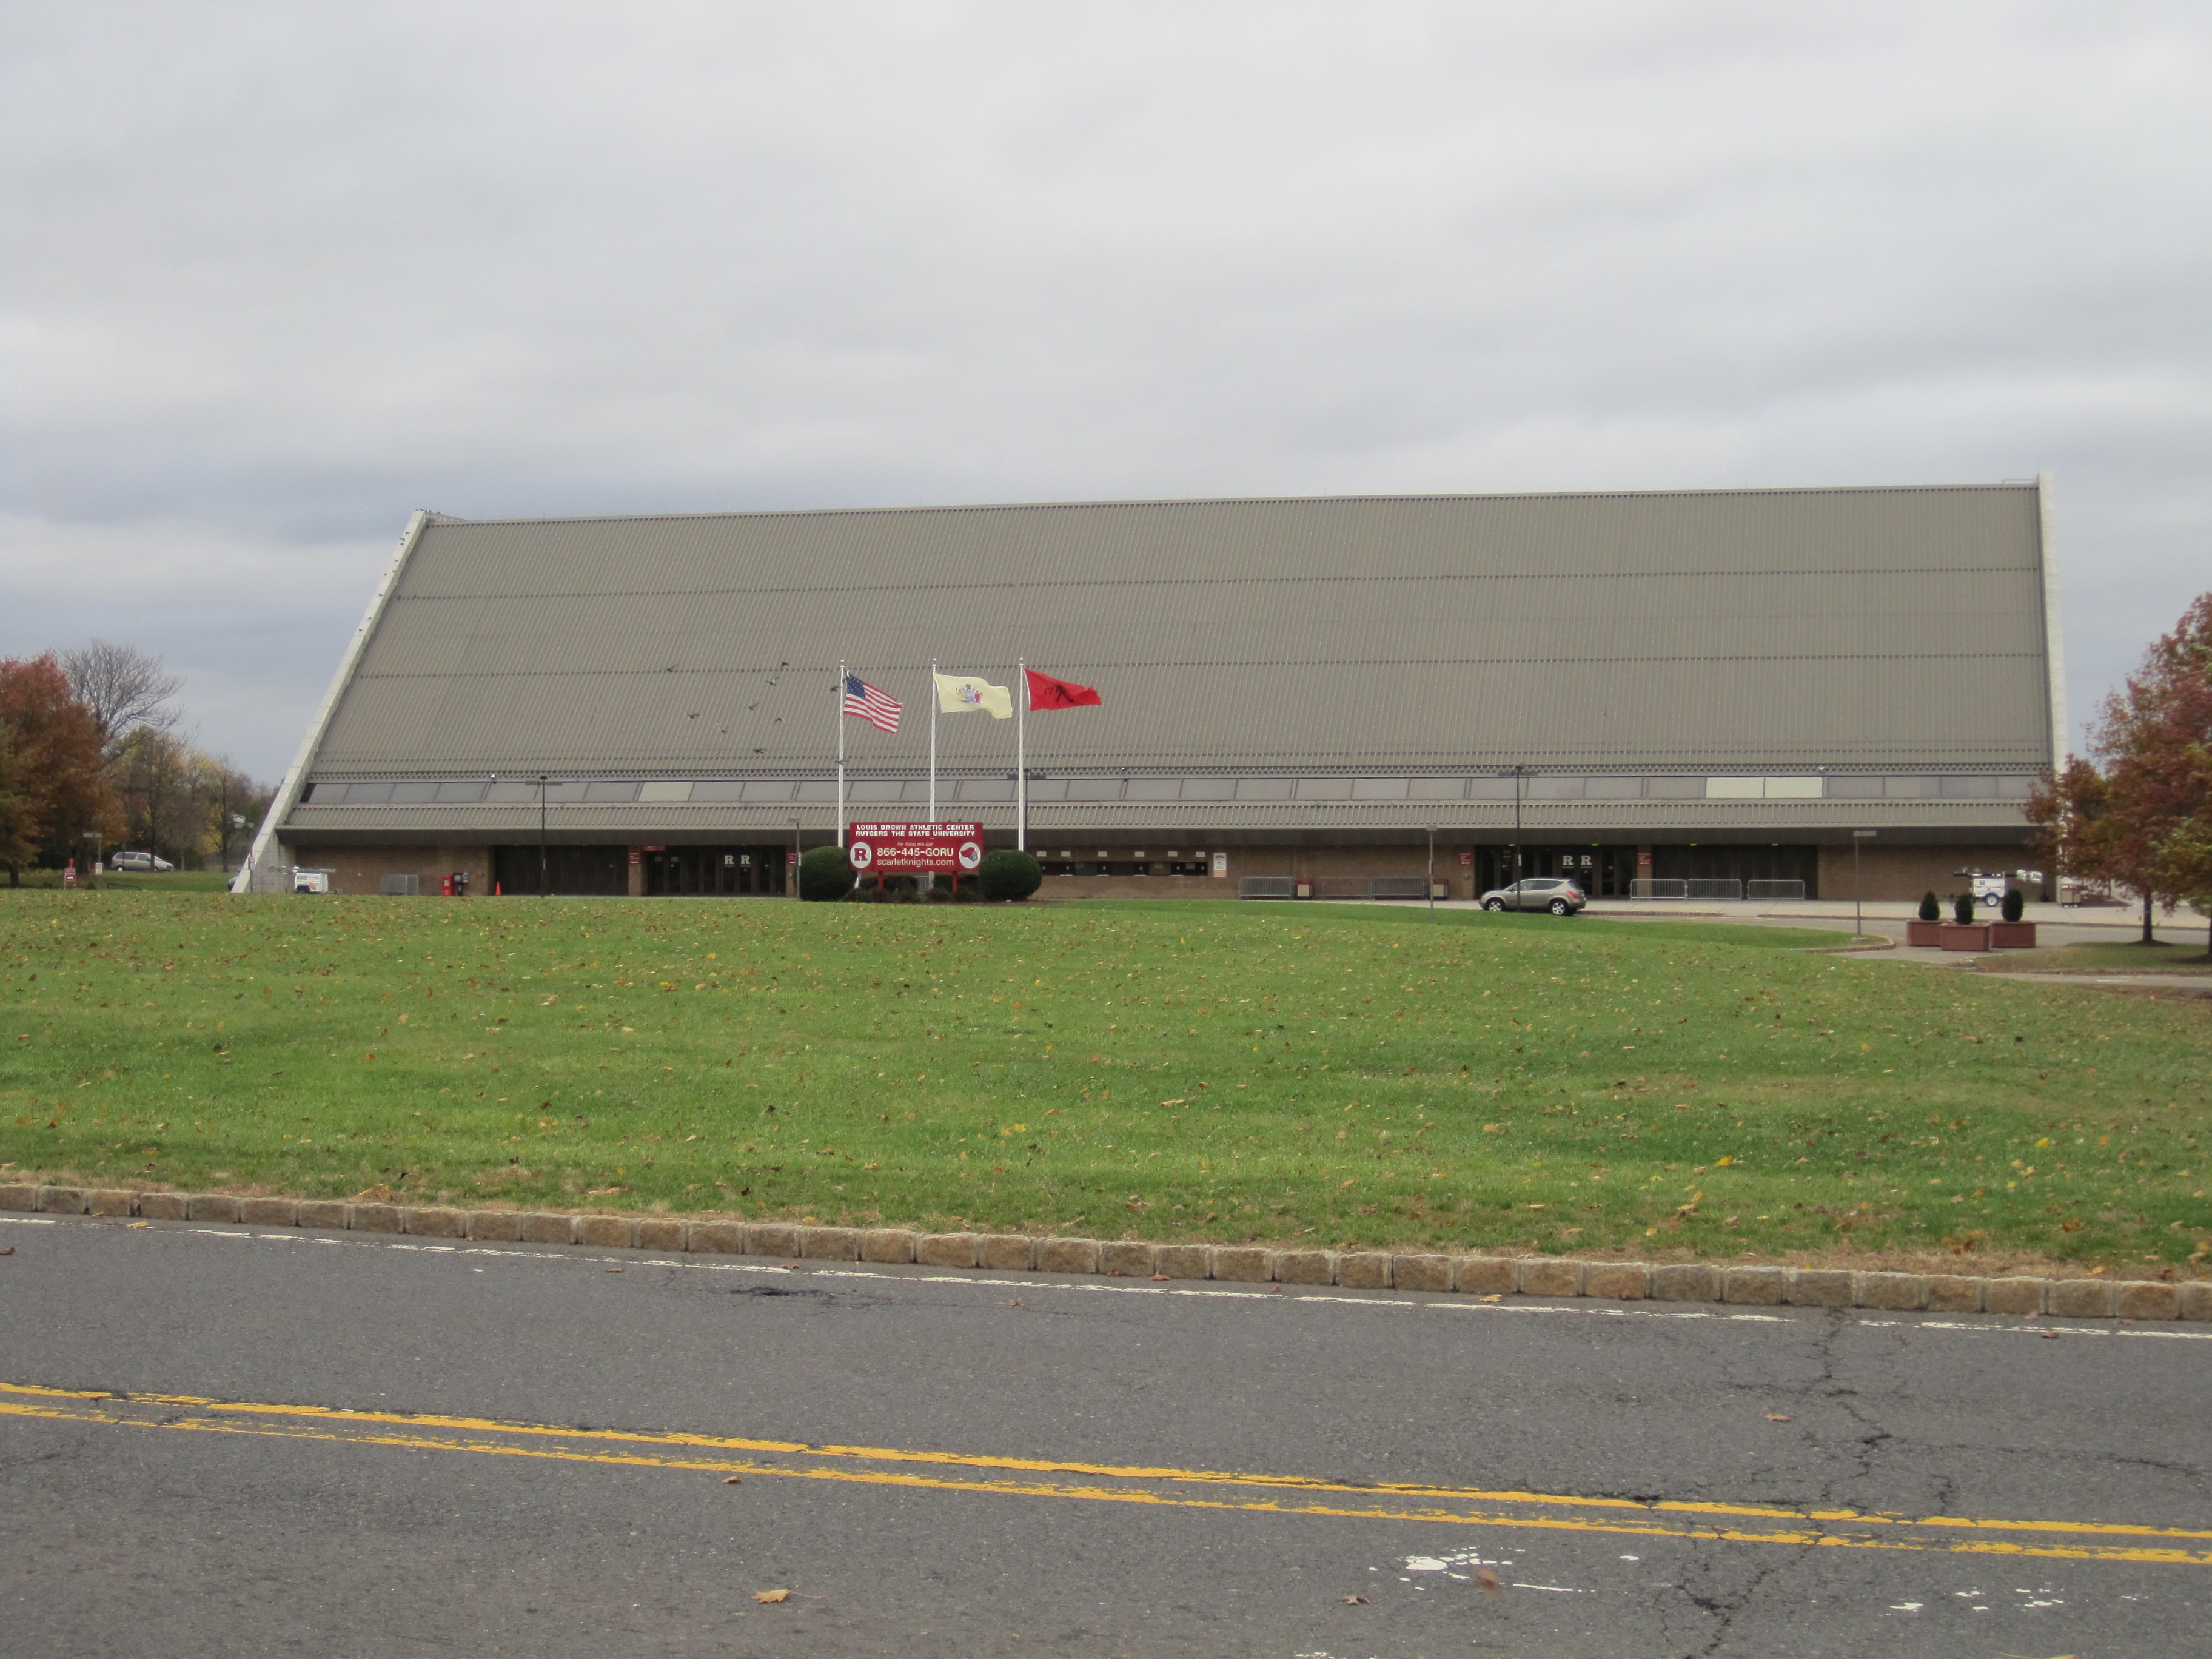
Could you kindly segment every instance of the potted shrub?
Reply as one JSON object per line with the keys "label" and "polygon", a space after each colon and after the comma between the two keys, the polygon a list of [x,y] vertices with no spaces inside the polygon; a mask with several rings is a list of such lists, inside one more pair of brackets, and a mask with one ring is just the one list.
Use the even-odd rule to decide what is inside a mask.
{"label": "potted shrub", "polygon": [[1931,890],[1925,892],[1919,904],[1917,918],[1907,922],[1907,945],[1917,947],[1938,947],[1941,943],[1942,910],[1937,896]]}
{"label": "potted shrub", "polygon": [[2036,924],[2024,920],[2025,895],[2016,888],[2008,888],[2002,898],[2001,908],[2002,921],[1988,924],[1991,949],[2035,948],[2037,944]]}
{"label": "potted shrub", "polygon": [[1941,925],[1939,944],[1943,951],[1978,951],[1990,949],[1989,925],[1977,921],[1974,894],[1969,890],[1954,896],[1953,906],[1953,921]]}

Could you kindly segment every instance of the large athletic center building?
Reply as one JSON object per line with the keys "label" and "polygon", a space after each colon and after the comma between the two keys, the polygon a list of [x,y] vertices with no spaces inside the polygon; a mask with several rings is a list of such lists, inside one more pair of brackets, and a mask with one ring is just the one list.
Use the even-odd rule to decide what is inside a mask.
{"label": "large athletic center building", "polygon": [[[1017,689],[1016,663],[1099,689],[1103,705],[1027,716],[1027,842],[1048,871],[1044,894],[1237,894],[1249,878],[1288,878],[1326,895],[1419,891],[1430,867],[1460,897],[1522,873],[1575,873],[1595,896],[1626,896],[1638,879],[1802,883],[1808,896],[1850,897],[1856,830],[1868,898],[1956,891],[1960,869],[2009,870],[2027,861],[2022,804],[2067,731],[2046,483],[1946,487],[1161,501],[495,521],[416,515],[261,830],[240,888],[289,888],[296,866],[343,892],[436,891],[456,874],[474,892],[617,895],[783,893],[788,851],[836,836],[840,664],[905,706],[895,735],[846,718],[849,818],[890,822],[927,817],[931,662]],[[1015,722],[975,712],[938,719],[939,817],[982,823],[994,845],[1017,841]]]}

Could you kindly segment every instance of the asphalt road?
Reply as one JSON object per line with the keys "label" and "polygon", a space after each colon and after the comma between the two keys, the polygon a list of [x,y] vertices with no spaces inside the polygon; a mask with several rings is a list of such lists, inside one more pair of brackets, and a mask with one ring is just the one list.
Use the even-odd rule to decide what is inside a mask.
{"label": "asphalt road", "polygon": [[0,1647],[10,1655],[1251,1655],[1279,1659],[1414,1659],[1418,1656],[2182,1656],[2212,1651],[2212,1329],[1774,1310],[1480,1303],[1463,1298],[685,1259],[20,1217],[0,1226]]}

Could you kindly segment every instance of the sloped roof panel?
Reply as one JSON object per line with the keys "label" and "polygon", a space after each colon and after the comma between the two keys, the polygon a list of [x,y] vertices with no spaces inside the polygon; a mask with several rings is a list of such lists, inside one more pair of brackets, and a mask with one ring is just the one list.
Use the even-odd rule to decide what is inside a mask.
{"label": "sloped roof panel", "polygon": [[[1223,772],[1513,765],[1764,771],[1781,768],[2037,768],[2051,753],[2037,491],[2032,486],[1170,502],[428,524],[337,708],[313,770],[385,775],[625,769],[714,775],[819,771],[836,754],[835,665],[840,659],[908,705],[896,737],[848,722],[848,749],[856,765],[903,765],[927,753],[927,665],[1011,681],[1016,659],[1101,688],[1105,706],[1032,719],[1031,764],[1049,769]],[[1012,726],[973,713],[941,720],[939,748],[948,768],[1012,763]]]}

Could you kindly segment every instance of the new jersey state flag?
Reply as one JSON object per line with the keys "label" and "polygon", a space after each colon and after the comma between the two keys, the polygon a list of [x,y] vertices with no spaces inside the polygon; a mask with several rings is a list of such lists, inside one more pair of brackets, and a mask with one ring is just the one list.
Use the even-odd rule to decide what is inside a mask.
{"label": "new jersey state flag", "polygon": [[977,677],[939,673],[933,674],[940,711],[946,713],[970,712],[981,708],[998,719],[1012,719],[1013,711],[1010,690],[1007,687],[993,684]]}

